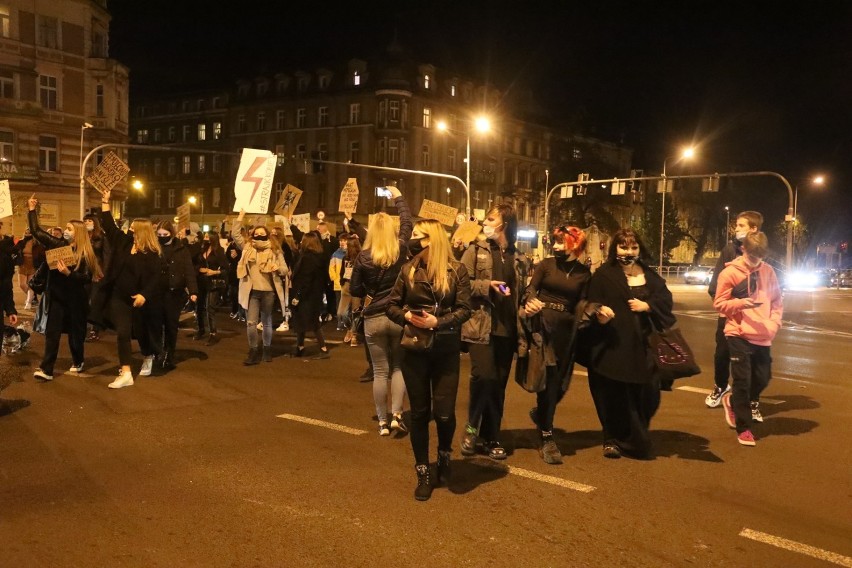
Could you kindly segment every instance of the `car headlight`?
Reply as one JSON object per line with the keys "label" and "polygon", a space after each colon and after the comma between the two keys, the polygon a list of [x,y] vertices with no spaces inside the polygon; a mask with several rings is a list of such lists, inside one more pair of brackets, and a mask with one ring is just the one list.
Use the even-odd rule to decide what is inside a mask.
{"label": "car headlight", "polygon": [[788,286],[792,288],[812,288],[818,286],[818,276],[812,273],[799,271],[790,273],[788,280]]}

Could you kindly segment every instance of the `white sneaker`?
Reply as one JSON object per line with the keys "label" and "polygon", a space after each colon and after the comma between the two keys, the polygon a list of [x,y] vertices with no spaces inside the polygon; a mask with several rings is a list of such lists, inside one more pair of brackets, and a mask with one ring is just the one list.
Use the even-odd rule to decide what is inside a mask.
{"label": "white sneaker", "polygon": [[723,390],[718,387],[714,387],[713,391],[706,397],[705,401],[705,405],[710,408],[715,408],[721,405],[722,401],[722,396],[727,393],[731,392],[731,386],[729,385]]}
{"label": "white sneaker", "polygon": [[263,323],[261,322],[257,324],[256,329],[260,331],[264,330],[263,329]]}
{"label": "white sneaker", "polygon": [[134,385],[134,380],[131,372],[127,371],[128,372],[121,372],[117,378],[113,382],[108,385],[109,388],[117,389]]}
{"label": "white sneaker", "polygon": [[84,363],[82,362],[79,364],[74,364],[71,368],[70,366],[69,372],[74,373],[81,373],[84,369]]}
{"label": "white sneaker", "polygon": [[277,332],[285,332],[289,330],[289,325],[287,321],[283,321],[276,329]]}
{"label": "white sneaker", "polygon": [[45,381],[52,381],[54,376],[46,374],[42,369],[39,368],[35,370],[33,374],[34,378]]}
{"label": "white sneaker", "polygon": [[140,376],[150,376],[153,368],[154,356],[146,356],[143,361],[143,363],[139,373]]}

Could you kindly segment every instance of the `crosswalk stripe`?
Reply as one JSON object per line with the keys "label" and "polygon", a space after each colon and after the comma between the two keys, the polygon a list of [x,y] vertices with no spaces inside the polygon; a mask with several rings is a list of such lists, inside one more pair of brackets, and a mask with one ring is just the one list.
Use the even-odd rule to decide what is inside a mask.
{"label": "crosswalk stripe", "polygon": [[529,470],[509,465],[497,463],[487,458],[476,458],[471,461],[477,465],[506,472],[506,473],[549,484],[584,493],[590,493],[596,489],[595,487],[577,482],[549,475],[539,473]]}
{"label": "crosswalk stripe", "polygon": [[794,541],[746,528],[739,533],[740,536],[759,542],[794,552],[802,554],[838,565],[852,568],[852,558],[815,547]]}
{"label": "crosswalk stripe", "polygon": [[[708,395],[713,391],[711,390],[697,387],[687,386],[676,387],[676,390],[680,390],[690,392],[698,393]],[[782,404],[786,401],[774,399],[767,399],[760,399],[760,404],[766,404],[775,405]]]}
{"label": "crosswalk stripe", "polygon": [[353,435],[361,435],[369,433],[363,430],[353,428],[333,423],[315,419],[291,414],[281,414],[276,417],[321,427]]}

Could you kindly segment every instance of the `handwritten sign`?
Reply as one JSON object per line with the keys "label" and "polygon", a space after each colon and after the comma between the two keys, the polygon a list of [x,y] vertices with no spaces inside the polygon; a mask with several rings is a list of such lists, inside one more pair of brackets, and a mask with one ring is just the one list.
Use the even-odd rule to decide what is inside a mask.
{"label": "handwritten sign", "polygon": [[467,244],[473,241],[478,236],[481,231],[481,228],[478,222],[474,221],[465,221],[459,225],[452,237],[452,241],[455,242],[459,241]]}
{"label": "handwritten sign", "polygon": [[238,212],[243,210],[247,213],[255,213],[266,214],[269,204],[274,174],[278,156],[267,150],[244,148],[242,154],[235,181],[234,191],[235,199],[233,211]]}
{"label": "handwritten sign", "polygon": [[0,183],[0,218],[8,217],[13,215],[13,207],[11,199],[9,180],[2,180]]}
{"label": "handwritten sign", "polygon": [[304,233],[311,231],[310,222],[310,213],[303,213],[305,214],[291,215],[291,221],[292,225],[295,225],[298,229]]}
{"label": "handwritten sign", "polygon": [[289,184],[287,184],[278,201],[274,209],[275,214],[285,217],[293,215],[296,208],[302,195],[303,191],[296,187]]}
{"label": "handwritten sign", "polygon": [[177,207],[176,210],[177,224],[178,228],[188,228],[190,225],[190,216],[191,208],[189,203],[185,203]]}
{"label": "handwritten sign", "polygon": [[76,263],[74,252],[71,246],[57,247],[59,248],[50,249],[45,252],[47,264],[50,269],[56,269],[58,261],[62,261],[67,266],[74,266]]}
{"label": "handwritten sign", "polygon": [[474,209],[473,211],[475,219],[479,220],[480,221],[484,221],[486,213],[485,209]]}
{"label": "handwritten sign", "polygon": [[458,213],[458,209],[447,205],[441,204],[424,198],[418,216],[425,219],[432,219],[436,220],[442,224],[448,226],[453,226],[455,223],[455,219]]}
{"label": "handwritten sign", "polygon": [[340,194],[339,209],[340,212],[351,214],[357,212],[357,204],[359,195],[359,191],[356,178],[348,178],[348,179]]}
{"label": "handwritten sign", "polygon": [[101,193],[109,191],[118,183],[123,180],[130,171],[129,166],[118,157],[114,152],[110,152],[86,179],[93,187]]}

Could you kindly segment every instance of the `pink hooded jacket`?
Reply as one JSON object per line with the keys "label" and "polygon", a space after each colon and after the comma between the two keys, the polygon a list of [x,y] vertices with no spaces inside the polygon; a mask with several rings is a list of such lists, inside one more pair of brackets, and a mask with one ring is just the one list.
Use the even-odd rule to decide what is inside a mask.
{"label": "pink hooded jacket", "polygon": [[[770,346],[781,325],[783,309],[781,290],[774,269],[764,261],[755,270],[747,266],[743,257],[739,257],[727,264],[719,276],[714,303],[714,308],[727,319],[724,331],[725,336],[739,337],[755,345]],[[746,298],[763,304],[752,308],[745,308]]]}

